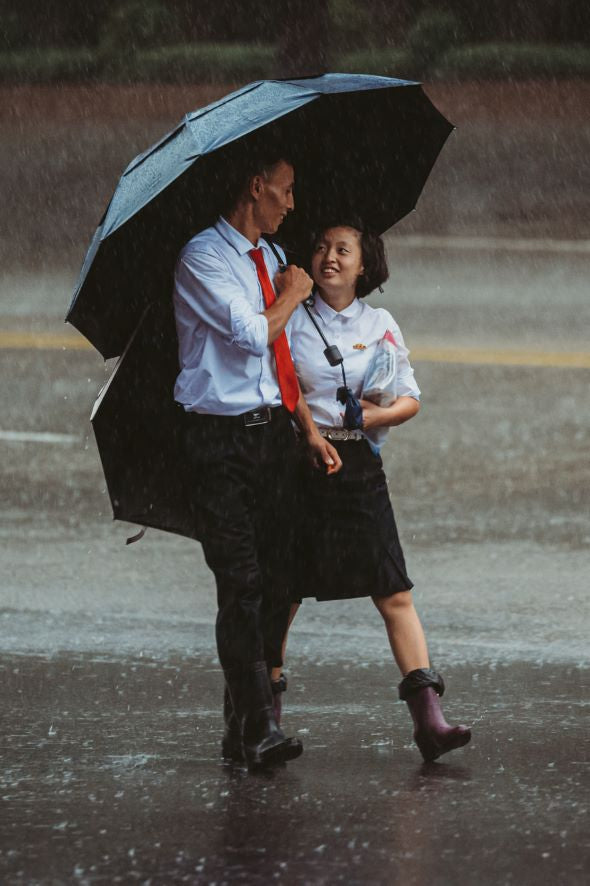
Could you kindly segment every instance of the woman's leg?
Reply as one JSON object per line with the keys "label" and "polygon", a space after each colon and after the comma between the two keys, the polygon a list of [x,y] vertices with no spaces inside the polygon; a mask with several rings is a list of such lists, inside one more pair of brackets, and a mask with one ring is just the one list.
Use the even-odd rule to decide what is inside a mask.
{"label": "woman's leg", "polygon": [[[273,699],[273,705],[276,722],[280,725],[282,713],[282,694],[287,690],[287,680],[283,673],[281,667],[276,667],[271,669],[270,676],[270,680]],[[288,633],[291,624],[299,608],[300,603],[292,603],[290,610],[288,622],[282,644],[281,657],[284,663],[286,652]]]}
{"label": "woman's leg", "polygon": [[[282,648],[282,658],[284,663],[286,652],[288,633],[289,629],[300,605],[299,603],[293,603],[291,606],[287,628],[283,639]],[[271,670],[271,682],[275,682],[279,681],[282,673],[282,668],[278,667]]]}
{"label": "woman's leg", "polygon": [[429,656],[424,632],[418,615],[413,604],[412,596],[410,591],[402,591],[387,597],[373,597],[373,602],[381,614],[384,620],[390,644],[395,660],[403,676],[416,669],[429,667]]}
{"label": "woman's leg", "polygon": [[429,762],[450,751],[463,746],[470,741],[471,731],[465,726],[451,727],[445,720],[440,706],[439,697],[444,691],[444,683],[440,675],[430,669],[427,646],[421,623],[414,607],[410,591],[403,591],[384,598],[374,597],[373,601],[383,617],[394,657],[404,678],[400,685],[400,698],[406,701],[414,723],[414,738],[425,761]]}

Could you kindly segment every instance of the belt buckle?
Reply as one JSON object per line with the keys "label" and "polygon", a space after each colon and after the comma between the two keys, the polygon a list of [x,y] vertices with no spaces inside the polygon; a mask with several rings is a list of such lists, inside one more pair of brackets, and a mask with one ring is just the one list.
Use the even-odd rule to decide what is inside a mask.
{"label": "belt buckle", "polygon": [[326,436],[329,440],[336,441],[345,441],[349,439],[349,433],[347,429],[329,429]]}
{"label": "belt buckle", "polygon": [[243,417],[244,425],[248,427],[263,425],[271,421],[271,412],[270,407],[263,407],[263,408],[245,413]]}

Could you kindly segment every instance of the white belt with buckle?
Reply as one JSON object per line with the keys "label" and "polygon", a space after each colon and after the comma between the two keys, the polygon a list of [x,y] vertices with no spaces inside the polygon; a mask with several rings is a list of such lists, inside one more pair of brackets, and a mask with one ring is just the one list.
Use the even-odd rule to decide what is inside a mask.
{"label": "white belt with buckle", "polygon": [[364,439],[364,433],[359,429],[331,428],[320,428],[319,431],[320,435],[332,441],[359,441]]}

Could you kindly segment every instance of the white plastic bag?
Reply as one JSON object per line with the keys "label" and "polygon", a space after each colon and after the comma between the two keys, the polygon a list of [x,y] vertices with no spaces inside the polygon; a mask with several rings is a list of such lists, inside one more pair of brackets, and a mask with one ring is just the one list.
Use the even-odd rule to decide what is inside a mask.
{"label": "white plastic bag", "polygon": [[[397,398],[397,348],[394,337],[391,331],[387,330],[377,345],[366,372],[361,397],[383,407],[392,405]],[[364,433],[374,452],[378,453],[388,435],[389,428],[376,428]]]}
{"label": "white plastic bag", "polygon": [[394,337],[391,331],[387,330],[382,338],[378,343],[365,375],[361,397],[383,407],[392,405],[397,398],[397,349]]}

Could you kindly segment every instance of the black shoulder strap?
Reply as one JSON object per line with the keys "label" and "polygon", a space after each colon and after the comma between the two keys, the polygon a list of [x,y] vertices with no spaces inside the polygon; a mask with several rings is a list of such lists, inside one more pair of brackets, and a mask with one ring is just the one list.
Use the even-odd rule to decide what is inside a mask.
{"label": "black shoulder strap", "polygon": [[265,242],[269,245],[279,264],[279,269],[284,270],[286,266],[285,262],[278,251],[275,243],[268,237],[264,237]]}

